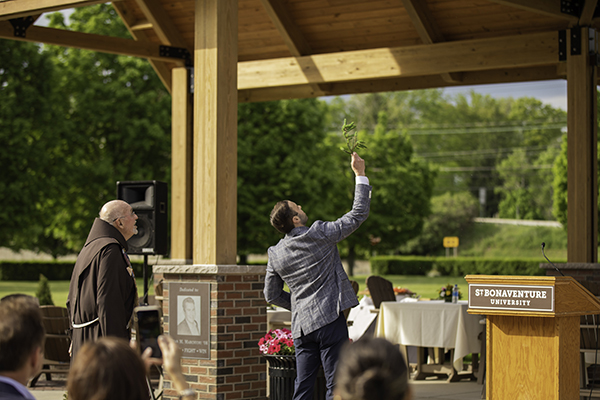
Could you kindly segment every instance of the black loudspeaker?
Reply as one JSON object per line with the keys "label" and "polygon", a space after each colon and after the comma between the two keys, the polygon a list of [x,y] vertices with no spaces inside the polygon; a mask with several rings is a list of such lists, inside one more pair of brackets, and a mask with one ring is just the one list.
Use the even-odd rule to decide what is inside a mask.
{"label": "black loudspeaker", "polygon": [[168,243],[167,226],[168,222],[167,213],[167,183],[158,181],[130,181],[120,182],[117,182],[117,198],[130,204],[138,217],[137,223],[138,233],[128,240],[128,254],[149,255],[166,255],[168,251]]}

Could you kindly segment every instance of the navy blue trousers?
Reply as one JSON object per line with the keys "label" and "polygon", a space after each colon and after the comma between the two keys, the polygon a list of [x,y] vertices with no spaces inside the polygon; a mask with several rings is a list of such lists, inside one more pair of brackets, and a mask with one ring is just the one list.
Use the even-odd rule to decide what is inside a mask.
{"label": "navy blue trousers", "polygon": [[313,397],[314,386],[320,365],[322,364],[325,374],[327,389],[326,399],[329,400],[333,399],[334,378],[338,360],[339,353],[342,346],[349,341],[348,331],[346,321],[342,313],[337,320],[309,334],[300,337],[294,340],[296,359],[297,376],[295,382],[295,388],[293,400],[311,400]]}

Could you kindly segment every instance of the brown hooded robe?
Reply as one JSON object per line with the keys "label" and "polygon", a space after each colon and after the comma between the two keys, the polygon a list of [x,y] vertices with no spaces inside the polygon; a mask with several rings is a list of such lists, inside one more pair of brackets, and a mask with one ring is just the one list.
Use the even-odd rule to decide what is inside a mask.
{"label": "brown hooded robe", "polygon": [[71,324],[84,324],[98,318],[98,321],[81,328],[73,328],[72,337],[72,357],[74,358],[78,351],[85,342],[95,340],[103,336],[115,336],[129,340],[130,334],[128,324],[133,311],[136,295],[136,287],[134,279],[127,269],[129,265],[127,257],[125,253],[128,248],[127,243],[123,236],[115,227],[96,217],[84,246],[77,259],[71,278],[67,303],[67,307]]}

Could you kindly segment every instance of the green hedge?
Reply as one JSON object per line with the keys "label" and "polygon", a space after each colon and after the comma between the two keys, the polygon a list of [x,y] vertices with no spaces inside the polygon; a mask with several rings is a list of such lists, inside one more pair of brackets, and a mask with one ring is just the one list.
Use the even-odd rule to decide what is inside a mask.
{"label": "green hedge", "polygon": [[[5,281],[38,281],[41,273],[49,280],[70,280],[74,265],[74,261],[46,261],[42,262],[36,261],[0,261],[0,280]],[[143,277],[143,262],[131,262],[137,277]]]}
{"label": "green hedge", "polygon": [[370,259],[371,269],[371,273],[379,275],[425,275],[432,270],[436,270],[443,276],[462,276],[471,274],[492,275],[524,275],[528,276],[537,275],[545,275],[546,271],[538,266],[543,261],[528,259],[497,259],[468,257],[428,257],[394,256],[377,256]]}
{"label": "green hedge", "polygon": [[432,270],[436,258],[434,257],[397,256],[378,256],[370,258],[371,272],[378,275],[425,275]]}

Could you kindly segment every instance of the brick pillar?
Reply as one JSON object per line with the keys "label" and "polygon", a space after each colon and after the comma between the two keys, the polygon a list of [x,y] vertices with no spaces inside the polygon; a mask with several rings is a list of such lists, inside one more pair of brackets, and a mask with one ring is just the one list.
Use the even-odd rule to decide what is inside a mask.
{"label": "brick pillar", "polygon": [[[165,333],[169,333],[169,282],[201,282],[210,284],[210,359],[182,359],[183,372],[191,387],[196,390],[198,399],[230,400],[237,399],[266,399],[266,364],[258,349],[258,341],[267,331],[267,318],[266,303],[263,296],[265,266],[209,265],[158,265],[153,268],[154,273],[163,275],[163,309]],[[177,392],[171,388],[171,383],[166,376],[164,398],[176,398]]]}

